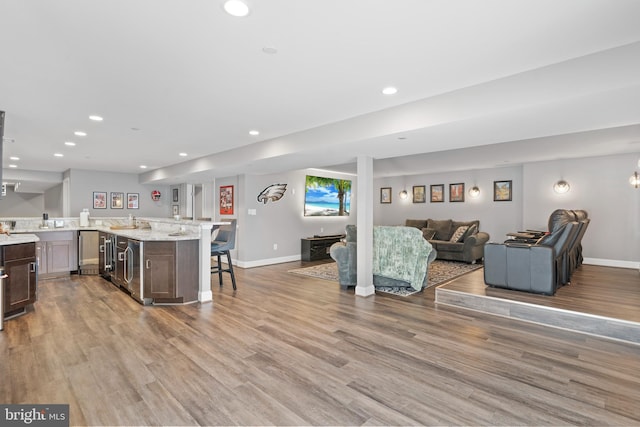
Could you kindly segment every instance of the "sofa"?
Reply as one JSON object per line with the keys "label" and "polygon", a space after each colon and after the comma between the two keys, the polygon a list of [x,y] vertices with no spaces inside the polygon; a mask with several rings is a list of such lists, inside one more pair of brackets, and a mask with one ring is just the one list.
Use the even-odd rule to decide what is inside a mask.
{"label": "sofa", "polygon": [[[431,244],[423,238],[422,232],[411,227],[395,226],[375,226],[373,232],[373,286],[386,286],[411,287],[416,290],[421,290],[428,285],[428,266],[436,258],[436,253]],[[357,285],[357,229],[355,225],[347,225],[345,229],[345,238],[343,242],[334,243],[330,249],[330,255],[336,262],[338,269],[340,287],[344,289]]]}
{"label": "sofa", "polygon": [[405,226],[417,228],[422,231],[424,238],[437,250],[437,259],[457,261],[461,261],[473,264],[482,259],[484,255],[484,246],[490,237],[488,233],[479,231],[479,220],[467,221],[455,221],[451,219],[440,220],[428,219],[424,220],[406,219]]}

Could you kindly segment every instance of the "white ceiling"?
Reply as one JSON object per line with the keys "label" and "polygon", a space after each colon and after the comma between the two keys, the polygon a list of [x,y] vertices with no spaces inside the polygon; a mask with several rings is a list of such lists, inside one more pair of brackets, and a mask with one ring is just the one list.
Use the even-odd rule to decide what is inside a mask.
{"label": "white ceiling", "polygon": [[[3,0],[0,4],[0,108],[5,111],[4,177],[37,183],[34,172],[60,173],[71,168],[141,174],[141,183],[199,182],[240,173],[268,173],[308,167],[353,171],[356,155],[373,156],[377,176],[484,167],[566,157],[640,152],[640,0],[248,0],[252,13],[243,19],[226,15],[219,0]],[[392,85],[400,91],[392,96],[381,95],[381,88]],[[100,124],[87,119],[91,113],[105,117]],[[265,46],[277,49],[276,55],[263,52]],[[76,129],[87,132],[87,137],[75,137]],[[261,131],[259,137],[247,134],[251,128]],[[75,141],[76,147],[65,147],[64,141]]]}

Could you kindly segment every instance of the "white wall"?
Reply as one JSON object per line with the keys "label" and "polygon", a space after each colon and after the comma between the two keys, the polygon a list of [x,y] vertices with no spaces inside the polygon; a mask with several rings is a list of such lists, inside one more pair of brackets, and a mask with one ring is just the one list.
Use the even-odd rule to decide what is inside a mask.
{"label": "white wall", "polygon": [[[85,208],[89,209],[91,217],[116,217],[132,215],[136,216],[157,217],[171,217],[171,196],[168,185],[144,185],[139,183],[137,174],[114,173],[106,172],[73,169],[69,171],[70,185],[70,210],[71,216],[77,216]],[[107,209],[93,209],[93,192],[107,192],[108,202],[110,201],[110,192],[123,192],[126,200],[127,193],[139,193],[139,209],[127,209],[126,204],[123,209],[112,209],[108,203]],[[152,201],[151,194],[153,190],[161,191],[161,199],[157,201]]]}
{"label": "white wall", "polygon": [[[300,259],[301,245],[301,238],[316,235],[343,234],[346,224],[356,224],[355,191],[356,178],[350,175],[304,170],[299,170],[280,174],[264,175],[243,175],[237,178],[234,194],[236,201],[238,224],[239,225],[237,246],[238,250],[237,257],[239,266],[248,267]],[[352,181],[351,209],[350,216],[340,217],[304,217],[305,179],[307,174],[347,179]],[[263,203],[257,200],[257,196],[267,187],[276,183],[287,184],[287,189],[280,201]],[[221,185],[233,185],[233,180],[216,180],[217,189]],[[255,210],[256,215],[247,215],[250,209]],[[273,249],[275,243],[278,249]]]}
{"label": "white wall", "polygon": [[[628,179],[638,167],[639,153],[630,154],[528,163],[521,166],[503,167],[492,169],[377,179],[374,184],[378,192],[380,187],[392,187],[392,204],[379,204],[379,197],[374,204],[374,223],[384,225],[402,225],[406,219],[435,219],[452,218],[456,220],[480,219],[480,229],[489,233],[492,241],[504,241],[507,232],[528,229],[547,230],[548,216],[556,209],[585,209],[592,220],[583,239],[583,253],[588,263],[633,268],[640,266],[640,189],[636,189],[629,184]],[[466,194],[464,203],[448,203],[448,183],[465,182],[465,191],[477,184],[481,190],[481,196],[474,200]],[[492,188],[494,180],[513,180],[513,202],[493,202]],[[427,185],[427,202],[423,204],[413,204],[410,198],[402,202],[397,195],[404,186],[411,195],[412,185]],[[428,203],[430,184],[445,184],[445,203]],[[571,188],[568,193],[560,195],[553,192],[553,184],[560,179],[564,179],[570,183]]]}
{"label": "white wall", "polygon": [[43,212],[45,212],[45,201],[44,194],[32,193],[15,193],[13,186],[7,185],[7,195],[0,200],[0,217],[41,217]]}
{"label": "white wall", "polygon": [[[459,221],[480,220],[480,230],[489,233],[492,241],[505,241],[506,233],[522,229],[522,212],[523,198],[521,166],[489,169],[477,170],[376,179],[373,184],[377,194],[374,203],[374,224],[379,225],[404,225],[406,219],[453,219]],[[493,182],[505,180],[512,180],[512,201],[493,202]],[[465,183],[465,202],[449,202],[449,184]],[[444,184],[444,203],[430,203],[430,186],[435,184]],[[412,188],[419,185],[426,185],[426,203],[412,203]],[[379,192],[381,187],[392,187],[392,204],[380,204]],[[468,191],[474,186],[480,187],[480,196],[474,199],[469,196]],[[404,200],[400,199],[399,192],[405,188],[410,196]]]}
{"label": "white wall", "polygon": [[[530,228],[539,227],[547,228],[547,220],[549,213],[558,208],[575,209],[583,209],[588,212],[591,222],[583,239],[583,253],[586,258],[591,258],[592,262],[613,265],[628,266],[624,262],[636,263],[640,262],[640,191],[629,184],[628,179],[638,168],[637,164],[640,153],[531,163],[524,165],[523,173],[525,194],[523,223]],[[569,182],[571,187],[569,192],[561,195],[553,192],[553,183],[562,178]]]}

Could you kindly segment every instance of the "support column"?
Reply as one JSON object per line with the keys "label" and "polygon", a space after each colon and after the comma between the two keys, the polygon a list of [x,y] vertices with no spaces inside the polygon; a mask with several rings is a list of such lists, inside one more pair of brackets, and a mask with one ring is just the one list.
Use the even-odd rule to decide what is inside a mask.
{"label": "support column", "polygon": [[201,223],[200,231],[199,264],[200,268],[199,275],[199,284],[198,301],[202,303],[212,301],[211,280],[211,236],[213,224],[208,222],[204,223]]}
{"label": "support column", "polygon": [[355,293],[358,296],[365,296],[373,295],[375,291],[373,284],[373,158],[366,156],[359,156],[357,159],[357,193],[356,197],[357,203],[357,282]]}

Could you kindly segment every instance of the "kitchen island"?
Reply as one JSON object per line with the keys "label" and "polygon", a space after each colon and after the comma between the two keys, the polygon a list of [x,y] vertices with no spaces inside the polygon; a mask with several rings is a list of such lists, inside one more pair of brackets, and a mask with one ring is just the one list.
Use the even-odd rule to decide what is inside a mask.
{"label": "kitchen island", "polygon": [[0,262],[3,267],[5,276],[0,280],[0,284],[3,288],[4,293],[1,309],[2,317],[12,317],[26,312],[27,307],[35,302],[37,295],[36,291],[37,285],[35,244],[38,240],[37,236],[32,234],[10,235],[0,234]]}
{"label": "kitchen island", "polygon": [[[212,230],[227,222],[218,222],[187,220],[177,220],[165,218],[135,218],[135,227],[128,218],[118,217],[111,218],[103,217],[91,218],[89,226],[80,228],[78,217],[73,218],[53,218],[45,222],[37,218],[0,218],[0,223],[13,225],[12,236],[28,234],[48,235],[50,240],[55,241],[57,235],[48,233],[94,231],[142,243],[151,251],[152,245],[155,249],[164,242],[164,250],[169,250],[172,246],[176,262],[183,262],[177,259],[183,254],[188,252],[191,266],[173,264],[176,270],[172,270],[167,262],[169,255],[156,254],[155,262],[140,258],[140,265],[145,267],[165,261],[164,272],[150,275],[157,280],[150,282],[144,282],[149,275],[141,277],[142,291],[148,290],[156,295],[165,294],[166,298],[152,298],[158,302],[205,302],[212,301],[210,274],[211,265],[210,250]],[[193,274],[194,289],[188,291],[182,299],[178,296],[171,300],[171,282],[161,282],[163,277],[177,277],[176,284],[189,274]],[[145,297],[140,295],[139,302],[146,302]],[[78,269],[76,257],[76,264],[72,271]],[[176,290],[181,291],[179,286]]]}

